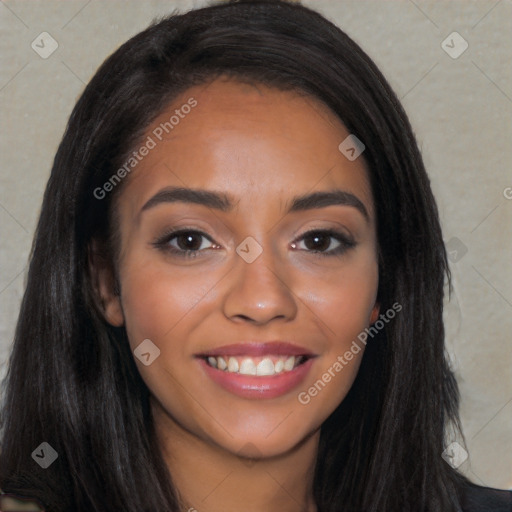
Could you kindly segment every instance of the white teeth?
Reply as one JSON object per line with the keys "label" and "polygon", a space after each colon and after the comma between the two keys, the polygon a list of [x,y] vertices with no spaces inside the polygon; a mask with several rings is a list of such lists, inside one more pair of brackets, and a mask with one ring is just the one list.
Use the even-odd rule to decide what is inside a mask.
{"label": "white teeth", "polygon": [[257,375],[272,375],[275,373],[274,368],[274,364],[271,359],[267,358],[265,358],[257,365],[256,372]]}
{"label": "white teeth", "polygon": [[295,358],[294,356],[290,356],[284,363],[284,370],[289,371],[293,369],[295,364]]}
{"label": "white teeth", "polygon": [[281,360],[279,360],[275,363],[274,368],[275,373],[281,373],[284,369],[284,362]]}
{"label": "white teeth", "polygon": [[242,361],[239,369],[239,373],[243,375],[256,375],[257,373],[257,369],[255,364],[253,360],[247,358]]}
{"label": "white teeth", "polygon": [[231,372],[238,372],[239,370],[239,364],[237,359],[233,357],[230,357],[228,363],[228,371]]}
{"label": "white teeth", "polygon": [[238,373],[242,375],[270,376],[294,370],[299,364],[303,362],[304,358],[300,356],[275,356],[262,358],[240,357],[207,356],[207,361],[210,366],[214,368],[232,373]]}

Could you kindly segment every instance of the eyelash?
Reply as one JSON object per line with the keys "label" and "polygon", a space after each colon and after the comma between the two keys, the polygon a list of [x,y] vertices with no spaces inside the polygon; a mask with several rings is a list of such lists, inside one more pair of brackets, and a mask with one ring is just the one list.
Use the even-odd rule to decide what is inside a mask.
{"label": "eyelash", "polygon": [[[191,228],[180,228],[180,229],[168,232],[153,242],[152,245],[165,252],[169,252],[183,258],[195,258],[202,250],[183,250],[170,246],[169,242],[180,235],[187,234],[201,235],[212,243],[214,243],[212,239],[204,232]],[[327,257],[340,256],[349,249],[353,248],[356,244],[354,240],[335,230],[329,229],[312,229],[303,234],[300,238],[296,239],[293,243],[300,241],[314,234],[324,236],[328,236],[336,239],[340,242],[339,246],[329,251],[319,251],[311,250],[307,251],[322,257]]]}

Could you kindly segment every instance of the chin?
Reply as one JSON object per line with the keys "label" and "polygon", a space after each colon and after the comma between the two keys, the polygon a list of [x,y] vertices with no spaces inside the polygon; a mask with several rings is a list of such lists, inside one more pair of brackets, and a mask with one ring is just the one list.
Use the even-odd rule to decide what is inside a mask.
{"label": "chin", "polygon": [[217,443],[221,448],[244,459],[253,460],[258,460],[279,457],[288,453],[299,447],[314,435],[319,429],[311,433],[306,432],[302,433],[297,428],[288,426],[285,430],[284,427],[279,434],[276,430],[271,436],[260,431],[252,432],[246,432],[237,435],[233,432],[233,437],[230,436],[222,440],[218,440]]}

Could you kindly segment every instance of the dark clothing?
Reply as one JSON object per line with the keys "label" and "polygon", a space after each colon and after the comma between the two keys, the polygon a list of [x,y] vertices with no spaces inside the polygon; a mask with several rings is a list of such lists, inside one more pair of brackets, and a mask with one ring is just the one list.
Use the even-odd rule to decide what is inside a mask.
{"label": "dark clothing", "polygon": [[[461,512],[512,512],[512,491],[508,490],[499,490],[475,485],[473,484],[464,487],[461,502]],[[4,510],[14,512],[19,509],[14,504],[9,506]],[[2,498],[0,495],[0,512],[4,509],[2,505]]]}
{"label": "dark clothing", "polygon": [[465,487],[465,488],[461,504],[463,512],[512,512],[512,491],[508,490],[500,490],[474,485]]}

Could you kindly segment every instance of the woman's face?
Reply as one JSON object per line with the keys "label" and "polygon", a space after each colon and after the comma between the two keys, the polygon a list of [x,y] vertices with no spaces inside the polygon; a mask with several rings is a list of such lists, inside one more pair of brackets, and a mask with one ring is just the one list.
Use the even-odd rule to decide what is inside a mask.
{"label": "woman's face", "polygon": [[[152,395],[152,405],[159,427],[185,433],[233,453],[268,456],[284,453],[315,432],[345,397],[358,371],[365,345],[358,342],[359,351],[354,350],[354,339],[378,317],[376,298],[378,279],[375,214],[363,156],[351,161],[337,148],[350,134],[333,114],[315,99],[269,88],[220,79],[188,90],[150,126],[142,143],[148,150],[137,149],[137,164],[127,177],[117,201],[121,242],[119,265],[120,296],[106,293],[106,316],[113,325],[125,324],[137,366]],[[176,188],[203,192],[176,195]],[[336,191],[338,196],[321,196]]]}

